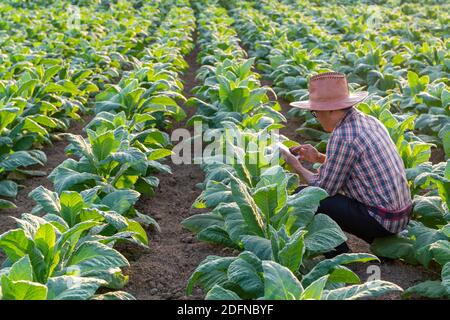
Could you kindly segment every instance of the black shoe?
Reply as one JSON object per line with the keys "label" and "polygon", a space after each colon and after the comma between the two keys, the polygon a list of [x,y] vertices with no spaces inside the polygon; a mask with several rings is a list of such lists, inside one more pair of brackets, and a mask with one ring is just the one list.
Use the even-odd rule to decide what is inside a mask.
{"label": "black shoe", "polygon": [[352,252],[351,251],[346,242],[345,242],[338,246],[332,251],[324,253],[325,258],[327,259],[331,259],[341,254],[348,253]]}

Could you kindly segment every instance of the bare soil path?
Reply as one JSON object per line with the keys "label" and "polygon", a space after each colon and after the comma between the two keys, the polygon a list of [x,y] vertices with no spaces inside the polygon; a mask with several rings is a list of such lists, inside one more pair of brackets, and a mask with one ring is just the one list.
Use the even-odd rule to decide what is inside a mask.
{"label": "bare soil path", "polygon": [[[230,250],[199,242],[193,234],[181,226],[181,220],[201,211],[190,207],[201,191],[194,186],[198,183],[203,182],[204,176],[200,166],[192,164],[176,165],[166,162],[172,167],[173,175],[159,175],[160,185],[152,197],[139,200],[137,207],[141,212],[148,214],[156,219],[161,228],[161,233],[149,231],[150,246],[148,250],[132,246],[127,246],[127,250],[123,251],[125,256],[130,260],[131,267],[126,271],[131,281],[124,289],[139,299],[200,299],[204,297],[201,289],[196,289],[193,295],[188,297],[184,294],[188,279],[196,267],[209,255],[232,255]],[[199,65],[196,60],[198,49],[197,48],[185,58],[190,67],[183,75],[184,95],[190,98],[192,89],[197,83],[195,77]],[[188,128],[192,132],[192,128],[186,127],[186,121],[196,112],[195,108],[186,107],[187,119],[176,124],[173,128]]]}

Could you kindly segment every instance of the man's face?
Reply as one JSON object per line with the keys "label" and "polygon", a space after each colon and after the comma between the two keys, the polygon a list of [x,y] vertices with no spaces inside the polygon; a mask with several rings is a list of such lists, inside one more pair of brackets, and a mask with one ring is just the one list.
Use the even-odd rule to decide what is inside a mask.
{"label": "man's face", "polygon": [[315,112],[317,119],[323,128],[326,132],[331,132],[334,130],[333,111],[315,111]]}

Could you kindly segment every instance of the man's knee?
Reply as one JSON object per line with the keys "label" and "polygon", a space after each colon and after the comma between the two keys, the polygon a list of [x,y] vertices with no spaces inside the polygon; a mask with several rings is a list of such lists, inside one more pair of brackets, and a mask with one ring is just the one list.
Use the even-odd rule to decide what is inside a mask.
{"label": "man's knee", "polygon": [[339,195],[335,195],[335,196],[328,197],[324,199],[321,201],[318,209],[318,213],[321,213],[326,214],[332,217],[339,215],[345,214],[346,211],[348,211],[346,207],[347,205],[347,199],[344,197]]}

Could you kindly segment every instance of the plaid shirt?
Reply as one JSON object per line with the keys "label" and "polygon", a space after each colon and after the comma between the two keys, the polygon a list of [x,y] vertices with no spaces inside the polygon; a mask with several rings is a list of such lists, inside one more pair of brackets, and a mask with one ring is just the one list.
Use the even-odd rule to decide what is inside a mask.
{"label": "plaid shirt", "polygon": [[365,115],[354,108],[351,108],[333,131],[327,146],[325,163],[320,167],[318,174],[314,175],[310,185],[321,187],[327,191],[330,196],[340,193],[364,204],[368,207],[369,214],[375,219],[389,232],[397,233],[404,229],[409,221],[412,205],[411,197],[405,173],[403,162],[397,151],[395,146],[384,126],[374,117]]}

